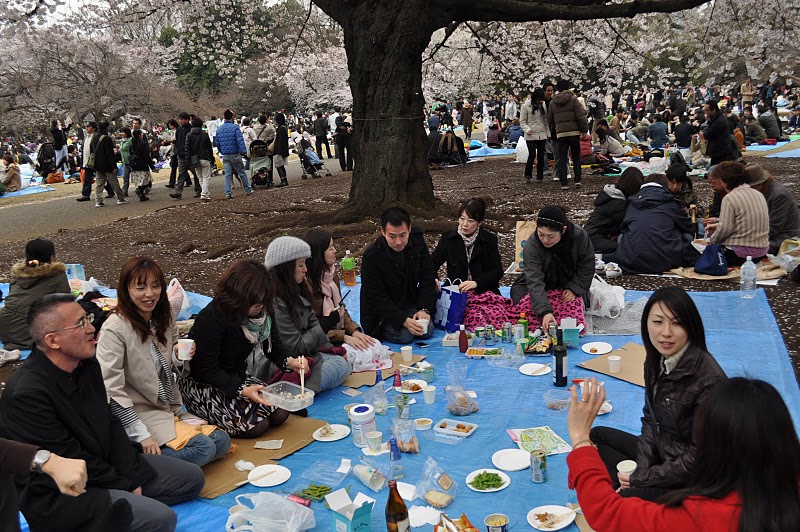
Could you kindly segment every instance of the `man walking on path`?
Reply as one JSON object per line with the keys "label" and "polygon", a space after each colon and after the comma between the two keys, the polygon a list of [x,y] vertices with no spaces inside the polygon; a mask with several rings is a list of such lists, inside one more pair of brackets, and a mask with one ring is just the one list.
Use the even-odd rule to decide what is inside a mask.
{"label": "man walking on path", "polygon": [[223,114],[224,122],[218,129],[215,138],[215,145],[219,150],[222,156],[224,173],[224,189],[226,198],[230,199],[233,197],[232,190],[232,175],[235,171],[240,179],[247,195],[253,194],[253,190],[247,177],[241,155],[246,154],[246,148],[241,129],[233,123],[233,111],[227,110]]}

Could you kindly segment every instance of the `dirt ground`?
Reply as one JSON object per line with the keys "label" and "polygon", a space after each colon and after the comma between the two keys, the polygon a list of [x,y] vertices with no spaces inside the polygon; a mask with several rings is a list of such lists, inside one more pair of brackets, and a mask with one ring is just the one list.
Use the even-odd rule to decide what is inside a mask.
{"label": "dirt ground", "polygon": [[[321,225],[332,232],[340,257],[349,248],[358,258],[378,234],[375,219],[367,218],[358,223],[340,226],[325,225],[326,213],[334,211],[346,200],[350,184],[350,173],[344,173],[282,189],[260,190],[252,196],[201,204],[178,204],[135,218],[124,218],[110,225],[85,229],[65,230],[47,236],[55,242],[59,260],[68,263],[84,263],[87,274],[115,287],[120,265],[131,256],[146,255],[158,261],[168,278],[178,277],[186,289],[210,295],[217,279],[224,269],[235,260],[247,257],[261,259],[271,238],[286,234],[300,236],[311,227]],[[511,157],[495,157],[461,168],[450,168],[432,172],[439,205],[433,212],[414,215],[412,224],[422,227],[432,248],[442,232],[455,227],[457,205],[460,200],[474,196],[486,197],[489,204],[487,226],[498,233],[504,264],[511,264],[514,247],[514,227],[517,220],[533,218],[540,207],[549,204],[560,204],[566,207],[572,221],[583,224],[592,210],[594,198],[609,178],[584,174],[583,188],[561,192],[559,185],[548,178],[542,183],[526,184],[522,178],[523,165],[514,164]],[[767,287],[766,292],[794,365],[796,374],[800,376],[800,330],[795,326],[800,309],[800,285],[783,278],[776,287]],[[737,283],[707,282],[624,275],[614,282],[628,289],[649,290],[668,284],[695,291],[738,290]],[[772,159],[752,157],[792,190],[800,198],[800,166],[795,159]],[[10,266],[22,258],[25,241],[0,244],[0,280],[8,283]],[[710,203],[711,191],[705,181],[696,179],[695,186],[702,203]],[[16,365],[0,367],[0,382],[4,383]]]}

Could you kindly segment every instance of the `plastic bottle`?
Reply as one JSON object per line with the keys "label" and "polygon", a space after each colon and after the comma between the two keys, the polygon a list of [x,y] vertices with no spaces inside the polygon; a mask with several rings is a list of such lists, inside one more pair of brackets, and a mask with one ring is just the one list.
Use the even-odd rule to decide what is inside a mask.
{"label": "plastic bottle", "polygon": [[552,363],[553,367],[553,375],[554,385],[558,387],[565,387],[567,384],[568,369],[567,360],[567,349],[563,342],[563,331],[559,328],[557,331],[557,338],[553,348],[553,359]]}
{"label": "plastic bottle", "polygon": [[521,314],[520,312],[520,317],[517,323],[523,325],[524,330],[524,334],[523,338],[527,339],[528,337],[529,329],[528,331],[529,322],[526,316],[526,313],[522,312]]}
{"label": "plastic bottle", "polygon": [[343,279],[345,286],[355,286],[357,283],[356,278],[355,263],[355,259],[351,255],[350,250],[347,250],[345,256],[342,260],[341,264],[343,273]]}
{"label": "plastic bottle", "polygon": [[367,441],[366,434],[376,430],[375,413],[374,408],[370,405],[363,404],[354,407],[350,410],[350,414],[352,425],[352,431],[354,444],[358,447],[362,448],[367,447]]}
{"label": "plastic bottle", "polygon": [[410,532],[410,528],[409,513],[406,505],[399,493],[396,480],[389,480],[389,485],[390,491],[385,511],[385,515],[386,519],[388,532]]}
{"label": "plastic bottle", "polygon": [[376,382],[371,391],[372,399],[372,404],[376,413],[382,415],[386,414],[388,407],[388,402],[381,371],[380,369],[376,371]]}
{"label": "plastic bottle", "polygon": [[468,349],[469,343],[468,345],[468,340],[465,328],[466,327],[462,324],[459,331],[459,351],[462,353],[466,353]]}
{"label": "plastic bottle", "polygon": [[756,292],[756,266],[753,262],[751,256],[747,256],[747,260],[741,267],[741,276],[740,287],[741,297],[747,299],[755,298]]}
{"label": "plastic bottle", "polygon": [[391,480],[396,480],[404,478],[404,467],[400,461],[401,459],[401,453],[400,453],[396,438],[390,438],[390,450],[391,472]]}

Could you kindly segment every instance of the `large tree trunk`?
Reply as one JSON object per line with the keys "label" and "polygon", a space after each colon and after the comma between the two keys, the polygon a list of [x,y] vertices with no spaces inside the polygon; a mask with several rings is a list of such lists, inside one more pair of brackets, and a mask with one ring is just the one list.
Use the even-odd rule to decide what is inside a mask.
{"label": "large tree trunk", "polygon": [[354,123],[353,150],[355,162],[349,202],[346,210],[355,215],[374,214],[389,206],[400,204],[429,211],[434,205],[433,183],[427,165],[423,109],[425,104],[421,88],[422,55],[431,38],[435,24],[426,13],[428,2],[417,0],[406,1],[380,0],[360,3],[342,23],[350,76],[350,85],[353,97],[353,117]]}

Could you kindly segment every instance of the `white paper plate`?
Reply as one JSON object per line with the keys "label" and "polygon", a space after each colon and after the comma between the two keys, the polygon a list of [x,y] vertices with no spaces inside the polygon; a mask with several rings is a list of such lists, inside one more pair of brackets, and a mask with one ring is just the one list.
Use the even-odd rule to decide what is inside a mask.
{"label": "white paper plate", "polygon": [[[252,485],[259,487],[271,487],[279,485],[287,481],[291,476],[291,471],[285,467],[274,464],[269,464],[255,467],[248,475],[248,479]],[[255,480],[251,480],[271,471],[275,471],[274,472],[265,477]]]}
{"label": "white paper plate", "polygon": [[[610,343],[604,342],[591,342],[583,345],[581,350],[588,354],[597,355],[601,355],[609,353],[613,349]],[[590,351],[595,348],[597,350],[594,352]]]}
{"label": "white paper plate", "polygon": [[[551,373],[552,369],[551,367],[544,364],[534,363],[526,363],[519,367],[519,372],[525,375],[532,376],[543,376]],[[541,368],[547,368],[544,370]]]}
{"label": "white paper plate", "polygon": [[545,531],[553,531],[562,529],[570,525],[575,519],[575,513],[568,517],[566,517],[561,521],[557,521],[554,526],[548,527],[540,526],[540,522],[536,518],[536,514],[548,513],[558,515],[569,513],[571,510],[565,506],[553,505],[544,505],[532,509],[527,515],[527,521],[534,529]]}
{"label": "white paper plate", "polygon": [[504,471],[519,471],[530,467],[530,453],[524,450],[516,448],[518,449],[505,449],[495,452],[492,456],[492,462],[495,467]]}
{"label": "white paper plate", "polygon": [[[499,491],[505,489],[510,485],[511,481],[510,477],[500,470],[488,468],[483,468],[474,471],[467,475],[466,480],[467,487],[480,493],[490,493]],[[477,475],[484,472],[497,473],[503,481],[501,487],[483,490],[476,489],[468,483],[472,482]]]}
{"label": "white paper plate", "polygon": [[405,500],[410,502],[417,498],[416,489],[415,485],[410,484],[403,482],[397,482],[397,487],[401,497]]}
{"label": "white paper plate", "polygon": [[429,385],[426,381],[419,379],[409,379],[402,382],[412,384],[417,384],[420,388],[420,390],[414,391],[406,390],[401,387],[394,387],[395,391],[402,393],[409,394],[422,392],[422,389]]}
{"label": "white paper plate", "polygon": [[321,427],[315,431],[312,435],[315,440],[323,442],[331,442],[340,440],[348,436],[351,431],[350,427],[346,425],[336,424],[331,424],[330,428],[333,432],[333,434],[325,436],[321,434],[323,427]]}

